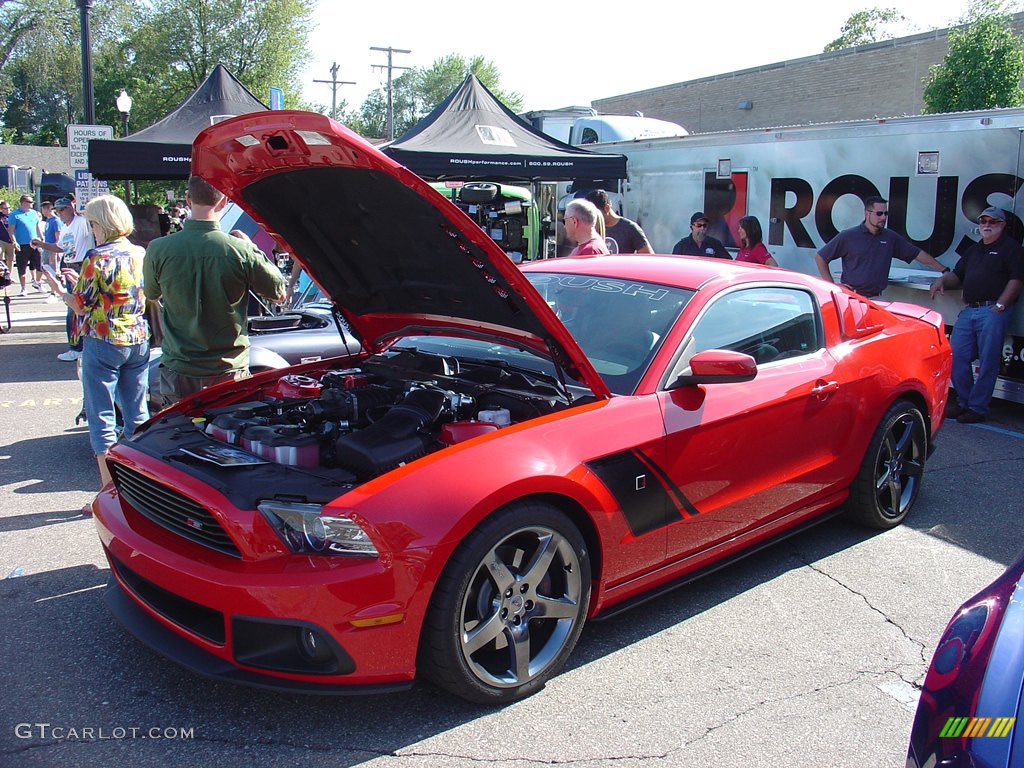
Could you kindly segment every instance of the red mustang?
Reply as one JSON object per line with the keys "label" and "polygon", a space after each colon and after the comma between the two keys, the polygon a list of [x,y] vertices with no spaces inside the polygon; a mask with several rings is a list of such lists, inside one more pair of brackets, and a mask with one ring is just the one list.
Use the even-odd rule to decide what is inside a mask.
{"label": "red mustang", "polygon": [[790,271],[685,257],[635,256],[548,260],[518,269],[478,226],[417,177],[323,115],[270,112],[227,120],[202,132],[194,146],[194,170],[215,184],[293,252],[335,303],[339,321],[359,338],[365,353],[270,372],[205,391],[161,413],[108,457],[114,480],[96,499],[96,522],[114,576],[107,601],[129,629],[158,652],[198,672],[243,683],[295,691],[376,691],[409,685],[418,674],[473,702],[505,702],[537,692],[564,664],[588,618],[626,608],[844,509],[870,526],[886,529],[903,521],[918,495],[946,399],[951,357],[939,315],[916,306],[874,303],[834,285]]}

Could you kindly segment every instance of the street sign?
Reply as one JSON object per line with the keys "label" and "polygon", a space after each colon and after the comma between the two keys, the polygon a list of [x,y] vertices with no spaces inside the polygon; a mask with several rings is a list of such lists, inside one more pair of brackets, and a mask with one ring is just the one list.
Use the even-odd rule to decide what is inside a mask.
{"label": "street sign", "polygon": [[283,89],[276,87],[270,87],[270,106],[271,110],[284,110],[284,96]]}
{"label": "street sign", "polygon": [[79,170],[75,170],[75,188],[76,190],[75,199],[77,211],[80,213],[84,210],[86,203],[93,198],[102,195],[109,194],[108,182],[95,179],[89,171]]}
{"label": "street sign", "polygon": [[68,124],[67,129],[67,140],[70,157],[70,166],[74,169],[88,169],[88,142],[93,139],[113,139],[113,126],[101,125],[84,125]]}

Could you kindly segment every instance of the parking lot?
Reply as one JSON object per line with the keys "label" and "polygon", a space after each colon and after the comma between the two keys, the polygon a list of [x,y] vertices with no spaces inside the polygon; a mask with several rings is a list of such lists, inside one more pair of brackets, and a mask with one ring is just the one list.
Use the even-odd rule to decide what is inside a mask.
{"label": "parking lot", "polygon": [[568,764],[578,768],[660,766],[902,766],[919,684],[943,627],[957,606],[1000,573],[1023,546],[1019,518],[1024,459],[1024,406],[999,404],[988,424],[944,426],[920,498],[906,526],[884,533],[870,532],[837,518],[624,615],[588,625],[566,669],[537,695],[501,709],[480,709],[423,684],[406,693],[371,697],[300,697],[236,687],[198,677],[151,653],[117,624],[102,601],[109,574],[92,521],[77,512],[96,490],[98,479],[85,428],[73,424],[82,399],[73,365],[55,359],[65,347],[61,307],[35,296],[12,299],[13,332],[0,336],[0,624],[4,641],[3,690],[0,706],[0,766],[341,766],[364,765],[438,766]]}

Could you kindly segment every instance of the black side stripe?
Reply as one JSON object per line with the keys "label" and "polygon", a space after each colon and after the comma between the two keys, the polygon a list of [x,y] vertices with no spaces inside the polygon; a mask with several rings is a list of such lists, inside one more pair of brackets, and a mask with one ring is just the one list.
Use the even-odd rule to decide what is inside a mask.
{"label": "black side stripe", "polygon": [[671,479],[663,469],[647,456],[638,450],[633,450],[651,471],[657,475],[660,481],[672,499],[678,510],[684,512],[689,516],[695,516],[701,513]]}
{"label": "black side stripe", "polygon": [[[640,451],[631,449],[589,461],[584,463],[604,484],[616,499],[633,534],[637,536],[647,534],[684,518],[681,509],[685,508],[688,514],[698,514],[696,510],[675,485],[669,481],[664,471]],[[656,482],[646,482],[648,475],[653,475]]]}

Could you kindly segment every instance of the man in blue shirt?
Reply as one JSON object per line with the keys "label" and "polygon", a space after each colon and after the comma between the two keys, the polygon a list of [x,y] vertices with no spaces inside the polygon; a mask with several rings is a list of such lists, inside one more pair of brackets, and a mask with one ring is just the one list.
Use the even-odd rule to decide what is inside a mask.
{"label": "man in blue shirt", "polygon": [[823,279],[834,282],[828,263],[839,258],[842,263],[841,283],[868,298],[876,298],[887,287],[890,267],[893,257],[909,263],[915,260],[945,274],[950,271],[934,258],[886,226],[889,214],[887,200],[877,196],[870,196],[865,201],[865,219],[860,225],[840,232],[815,255],[816,264]]}
{"label": "man in blue shirt", "polygon": [[41,275],[41,256],[39,250],[31,244],[33,239],[43,239],[42,220],[40,214],[33,209],[34,198],[26,194],[21,196],[18,210],[11,212],[8,217],[8,228],[14,242],[15,262],[21,284],[20,296],[27,296],[27,281],[29,270],[33,276],[32,286],[38,291],[42,290],[40,283]]}

